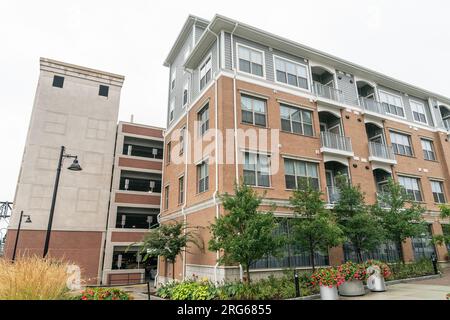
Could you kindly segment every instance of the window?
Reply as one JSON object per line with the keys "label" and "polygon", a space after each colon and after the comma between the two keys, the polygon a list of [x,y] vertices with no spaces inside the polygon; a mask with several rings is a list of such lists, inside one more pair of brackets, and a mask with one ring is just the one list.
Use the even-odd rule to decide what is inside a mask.
{"label": "window", "polygon": [[53,87],[63,88],[64,81],[64,77],[59,76],[55,75],[53,78]]}
{"label": "window", "polygon": [[187,105],[188,103],[189,98],[188,93],[188,85],[186,84],[184,88],[183,93],[182,105],[183,107]]}
{"label": "window", "polygon": [[444,192],[443,182],[439,181],[431,180],[430,182],[431,184],[434,201],[436,203],[441,203],[441,204],[446,202]]}
{"label": "window", "polygon": [[414,101],[410,100],[410,103],[413,115],[414,121],[423,123],[427,124],[427,120],[426,115],[425,108],[424,104]]}
{"label": "window", "polygon": [[198,116],[197,119],[199,123],[199,135],[202,136],[203,136],[205,132],[209,129],[209,103],[208,103],[198,112]]}
{"label": "window", "polygon": [[178,202],[179,204],[183,204],[184,202],[184,176],[182,176],[179,178],[178,185],[178,192],[179,190],[178,197]]}
{"label": "window", "polygon": [[166,164],[170,164],[171,160],[171,142],[169,142],[167,143],[166,156]]}
{"label": "window", "polygon": [[171,75],[171,89],[172,91],[175,87],[176,81],[176,70],[173,70],[172,74]]}
{"label": "window", "polygon": [[419,185],[419,179],[410,177],[402,176],[398,176],[398,180],[400,185],[404,188],[407,194],[409,194],[414,201],[422,201],[422,197],[421,192]]}
{"label": "window", "polygon": [[212,56],[208,57],[206,61],[201,65],[200,70],[200,90],[201,90],[208,84],[211,79],[212,67],[211,57]]}
{"label": "window", "polygon": [[166,186],[164,192],[164,208],[167,210],[169,206],[169,186]]}
{"label": "window", "polygon": [[101,85],[99,87],[99,96],[101,96],[108,97],[109,91],[109,86]]}
{"label": "window", "polygon": [[240,45],[238,45],[239,72],[240,71],[253,74],[262,77],[264,76],[263,71],[263,53],[264,52]]}
{"label": "window", "polygon": [[186,127],[183,127],[180,131],[179,143],[179,147],[180,149],[179,153],[181,156],[184,152],[185,138],[186,131]]}
{"label": "window", "polygon": [[245,123],[261,126],[266,126],[266,101],[263,99],[253,97],[246,95],[241,95],[242,122]]}
{"label": "window", "polygon": [[276,81],[284,83],[294,86],[306,89],[308,89],[308,84],[307,67],[304,65],[288,61],[279,57],[275,57]]}
{"label": "window", "polygon": [[395,154],[408,156],[412,156],[413,154],[411,145],[410,136],[407,135],[394,132],[390,132],[391,141],[393,149]]}
{"label": "window", "polygon": [[403,117],[405,116],[403,106],[401,99],[399,96],[380,91],[379,90],[379,94],[380,100],[385,109],[386,112],[397,116]]}
{"label": "window", "polygon": [[281,127],[283,131],[311,136],[313,136],[312,111],[311,111],[284,105],[280,105],[281,123]]}
{"label": "window", "polygon": [[310,186],[317,190],[319,189],[319,183],[318,166],[316,163],[312,163],[304,161],[289,159],[284,159],[285,171],[285,180],[287,189],[296,189],[302,187],[305,183]]}
{"label": "window", "polygon": [[425,139],[421,139],[421,142],[423,151],[424,159],[427,160],[435,161],[436,159],[433,143],[431,140]]}
{"label": "window", "polygon": [[197,165],[197,192],[200,193],[207,191],[209,188],[209,175],[208,164],[205,160],[203,162]]}
{"label": "window", "polygon": [[173,121],[174,117],[175,100],[173,98],[170,102],[169,111],[169,122]]}
{"label": "window", "polygon": [[270,156],[267,155],[245,152],[244,157],[244,183],[248,185],[266,187],[270,187],[270,170],[269,168],[270,164],[269,162]]}

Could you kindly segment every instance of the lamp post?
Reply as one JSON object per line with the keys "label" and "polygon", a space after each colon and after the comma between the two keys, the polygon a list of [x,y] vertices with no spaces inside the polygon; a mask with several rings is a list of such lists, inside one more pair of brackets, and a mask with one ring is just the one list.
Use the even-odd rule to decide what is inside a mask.
{"label": "lamp post", "polygon": [[16,236],[13,252],[12,259],[12,261],[15,261],[17,247],[18,243],[19,235],[21,228],[22,219],[24,216],[27,217],[26,223],[32,223],[30,215],[24,215],[22,210],[20,214],[19,222],[17,231]]}
{"label": "lamp post", "polygon": [[54,187],[50,212],[44,248],[43,255],[44,259],[48,252],[51,231],[54,213],[59,182],[62,165],[65,158],[72,158],[74,159],[71,165],[67,169],[74,171],[81,171],[82,169],[78,162],[76,155],[65,154],[65,147],[61,145],[61,148],[58,165],[57,170]]}

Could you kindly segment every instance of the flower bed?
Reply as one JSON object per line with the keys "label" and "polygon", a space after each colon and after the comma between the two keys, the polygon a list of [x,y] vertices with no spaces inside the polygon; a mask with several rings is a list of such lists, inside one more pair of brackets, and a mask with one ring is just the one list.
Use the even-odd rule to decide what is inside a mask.
{"label": "flower bed", "polygon": [[[248,284],[240,282],[226,282],[216,286],[211,282],[205,279],[201,281],[187,280],[180,282],[171,282],[161,286],[157,291],[157,295],[162,298],[176,300],[267,300],[287,299],[295,297],[295,291],[294,276],[293,272],[287,272],[283,277],[275,277],[271,276],[266,279],[259,280]],[[301,295],[306,296],[318,293],[318,287],[311,284],[310,279],[310,274],[300,274],[299,277]]]}
{"label": "flower bed", "polygon": [[114,288],[89,288],[82,291],[81,294],[75,297],[75,300],[131,300],[130,295],[124,291],[120,289]]}

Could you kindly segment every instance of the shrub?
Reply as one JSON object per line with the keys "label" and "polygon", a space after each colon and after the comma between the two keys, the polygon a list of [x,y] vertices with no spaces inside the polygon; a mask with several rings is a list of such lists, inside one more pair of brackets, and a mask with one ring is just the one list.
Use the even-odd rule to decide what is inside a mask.
{"label": "shrub", "polygon": [[82,291],[81,294],[76,297],[76,300],[130,300],[130,295],[124,291],[120,289],[114,288],[89,288]]}
{"label": "shrub", "polygon": [[50,300],[65,299],[68,293],[67,282],[69,276],[66,271],[69,264],[61,260],[49,259],[44,259],[36,257],[24,257],[17,259],[14,263],[4,259],[0,259],[0,300]]}
{"label": "shrub", "polygon": [[390,265],[392,272],[392,274],[389,280],[396,280],[409,278],[413,277],[417,277],[434,274],[434,270],[433,265],[430,259],[425,258],[420,260],[405,264],[406,263],[398,263]]}
{"label": "shrub", "polygon": [[[160,287],[156,292],[159,297],[176,300],[208,300],[212,299],[221,300],[257,300],[268,299],[272,300],[294,298],[295,294],[294,274],[291,270],[280,277],[270,276],[266,279],[255,281],[249,284],[240,282],[226,282],[216,286],[211,281],[203,281],[197,282],[192,280],[188,280],[181,282],[171,282]],[[318,292],[317,286],[312,286],[309,274],[300,274],[299,278],[301,294],[303,296],[310,295]]]}

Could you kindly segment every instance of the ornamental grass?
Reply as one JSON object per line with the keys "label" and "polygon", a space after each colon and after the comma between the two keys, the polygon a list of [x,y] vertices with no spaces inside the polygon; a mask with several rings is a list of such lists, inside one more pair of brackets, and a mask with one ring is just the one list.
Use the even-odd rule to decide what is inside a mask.
{"label": "ornamental grass", "polygon": [[50,259],[44,259],[36,257],[20,257],[14,263],[5,259],[0,259],[0,300],[53,300],[64,299],[68,291],[67,282],[69,276],[66,271],[69,264],[60,260]]}

